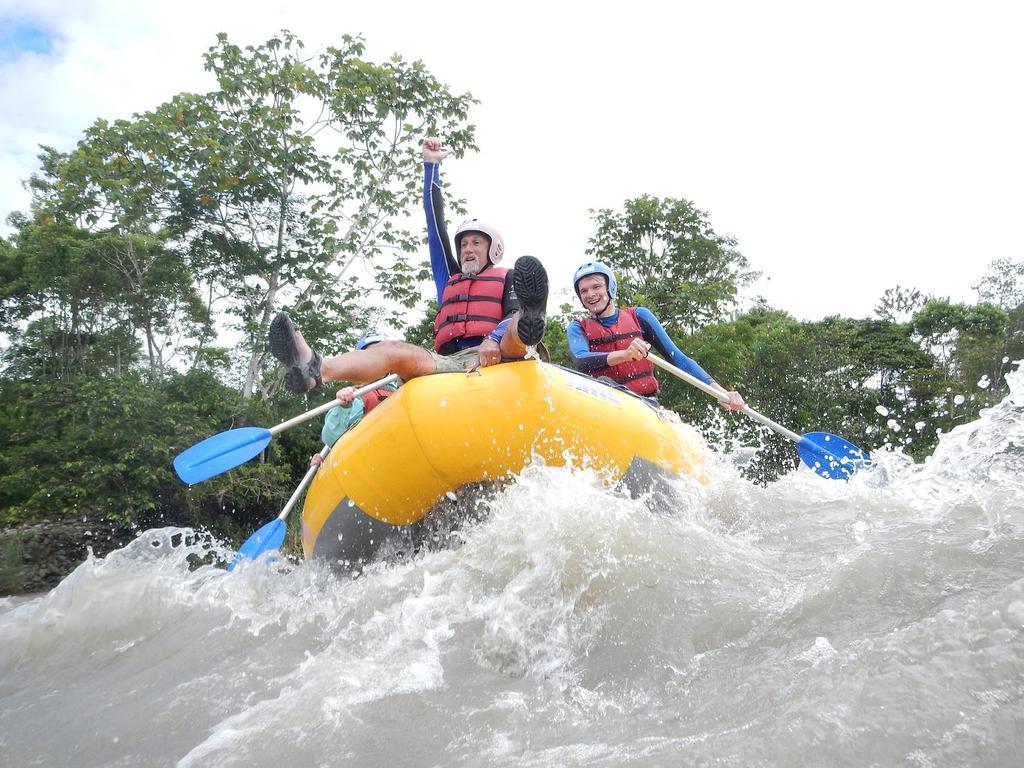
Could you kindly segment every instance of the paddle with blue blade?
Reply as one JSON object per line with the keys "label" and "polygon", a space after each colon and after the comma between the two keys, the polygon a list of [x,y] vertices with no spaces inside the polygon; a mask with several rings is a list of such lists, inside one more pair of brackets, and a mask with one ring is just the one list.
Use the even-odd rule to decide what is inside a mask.
{"label": "paddle with blue blade", "polygon": [[[855,445],[836,435],[820,432],[798,435],[752,409],[745,405],[741,412],[797,444],[798,453],[805,464],[820,476],[832,479],[848,479],[858,470],[870,464],[870,456]],[[728,400],[727,394],[700,380],[653,354],[649,354],[648,359],[656,366],[674,375],[719,400]]]}
{"label": "paddle with blue blade", "polygon": [[[185,483],[192,484],[211,478],[248,461],[262,452],[276,435],[292,427],[317,417],[338,405],[335,399],[320,406],[268,429],[257,427],[245,427],[229,430],[210,437],[184,451],[175,458],[173,464],[178,475]],[[355,391],[357,396],[400,380],[396,373],[370,383]]]}
{"label": "paddle with blue blade", "polygon": [[[315,463],[309,467],[302,480],[289,499],[282,511],[276,519],[264,525],[245,541],[228,567],[227,571],[231,571],[243,560],[255,560],[266,552],[279,550],[284,540],[286,532],[286,519],[292,509],[312,480],[320,465]],[[331,447],[325,445],[319,453],[321,460],[325,458]]]}

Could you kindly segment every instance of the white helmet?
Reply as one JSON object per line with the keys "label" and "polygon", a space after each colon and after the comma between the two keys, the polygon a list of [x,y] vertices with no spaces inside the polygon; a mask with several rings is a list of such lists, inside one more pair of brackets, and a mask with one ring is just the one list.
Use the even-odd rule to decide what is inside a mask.
{"label": "white helmet", "polygon": [[478,219],[472,218],[461,222],[454,235],[454,239],[456,250],[456,259],[461,248],[460,242],[463,234],[470,232],[479,232],[487,236],[490,241],[488,257],[492,265],[496,265],[501,261],[504,251],[504,243],[503,238],[497,229]]}

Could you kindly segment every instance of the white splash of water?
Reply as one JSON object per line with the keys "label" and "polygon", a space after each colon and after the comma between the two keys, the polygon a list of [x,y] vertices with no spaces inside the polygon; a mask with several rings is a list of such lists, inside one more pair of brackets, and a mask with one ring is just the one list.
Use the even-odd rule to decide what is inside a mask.
{"label": "white splash of water", "polygon": [[804,467],[763,488],[743,480],[730,456],[709,454],[706,485],[682,481],[672,494],[629,499],[593,470],[534,466],[486,502],[484,520],[459,531],[460,546],[366,569],[358,578],[338,577],[316,563],[246,563],[230,575],[202,560],[229,555],[218,543],[176,528],[149,531],[120,552],[86,562],[54,591],[24,602],[0,601],[0,669],[4,755],[14,764],[60,764],[72,748],[79,764],[411,764],[774,764],[815,764],[824,755],[852,754],[876,764],[962,764],[983,751],[988,765],[1015,765],[1014,733],[1024,713],[1020,685],[1024,636],[1024,417],[1022,376],[1010,373],[1010,397],[942,437],[932,461],[917,465],[897,450],[874,451],[875,466],[847,482],[823,480]]}

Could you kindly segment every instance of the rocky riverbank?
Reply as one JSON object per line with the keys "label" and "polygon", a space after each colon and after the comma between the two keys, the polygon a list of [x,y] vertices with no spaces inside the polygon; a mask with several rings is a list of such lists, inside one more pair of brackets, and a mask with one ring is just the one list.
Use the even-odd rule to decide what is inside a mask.
{"label": "rocky riverbank", "polygon": [[89,549],[97,556],[102,556],[132,540],[136,534],[135,529],[108,521],[83,519],[42,522],[0,529],[0,596],[45,591],[53,587],[85,560]]}

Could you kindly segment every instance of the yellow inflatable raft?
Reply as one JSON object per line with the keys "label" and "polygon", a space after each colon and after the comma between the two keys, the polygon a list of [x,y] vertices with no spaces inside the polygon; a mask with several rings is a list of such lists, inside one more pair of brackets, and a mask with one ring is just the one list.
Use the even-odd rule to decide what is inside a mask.
{"label": "yellow inflatable raft", "polygon": [[337,442],[313,481],[305,502],[302,524],[304,556],[345,564],[369,560],[385,542],[423,523],[438,502],[464,486],[500,481],[521,471],[534,459],[556,467],[568,464],[598,468],[636,493],[644,491],[657,477],[687,475],[703,480],[703,443],[699,436],[675,417],[630,394],[564,368],[531,360],[494,366],[471,373],[447,373],[418,378],[407,383]]}

